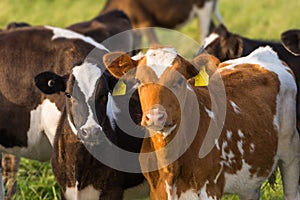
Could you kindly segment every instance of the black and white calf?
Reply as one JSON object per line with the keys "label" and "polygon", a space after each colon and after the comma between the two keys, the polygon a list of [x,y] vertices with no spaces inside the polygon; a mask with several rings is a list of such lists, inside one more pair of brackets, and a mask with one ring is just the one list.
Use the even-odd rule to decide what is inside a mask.
{"label": "black and white calf", "polygon": [[[1,106],[0,111],[3,115],[0,119],[0,151],[40,161],[46,161],[50,159],[51,155],[55,132],[64,107],[64,98],[57,94],[50,96],[41,94],[39,90],[34,85],[34,77],[44,71],[51,71],[62,75],[69,74],[72,68],[82,63],[91,50],[96,47],[106,49],[92,39],[76,33],[75,32],[53,27],[41,27],[26,27],[9,31],[4,31],[0,32],[0,98]],[[0,193],[2,200],[4,193],[3,188],[1,188]],[[49,81],[48,85],[54,84]],[[117,20],[115,24],[117,27]],[[122,31],[120,26],[120,32]]]}

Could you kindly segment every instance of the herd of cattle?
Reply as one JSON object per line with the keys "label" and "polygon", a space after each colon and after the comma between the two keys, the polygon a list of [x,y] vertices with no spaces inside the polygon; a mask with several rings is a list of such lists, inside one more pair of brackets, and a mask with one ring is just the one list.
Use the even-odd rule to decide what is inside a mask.
{"label": "herd of cattle", "polygon": [[[211,19],[213,13],[222,22],[217,6],[219,0],[186,0],[183,7],[179,1],[161,0],[156,4],[149,0],[108,0],[103,10],[94,19],[62,28],[47,26],[32,26],[26,23],[12,23],[0,32],[0,152],[41,161],[51,160],[53,172],[61,189],[62,199],[72,200],[121,199],[136,199],[149,196],[151,200],[191,199],[212,200],[222,199],[223,194],[238,194],[241,200],[259,199],[261,185],[279,168],[282,174],[284,200],[300,200],[300,140],[298,130],[300,126],[300,93],[296,90],[300,83],[300,30],[290,30],[282,34],[281,43],[253,40],[229,32],[223,24],[213,29]],[[135,28],[153,26],[176,28],[195,16],[200,18],[203,44],[197,56],[191,61],[184,58],[171,47],[154,47],[133,56],[131,52],[124,52],[124,49],[134,49],[137,44],[136,36],[127,34],[123,41],[113,48],[100,43],[113,35]],[[121,158],[121,151],[111,151],[111,145],[133,153],[139,170],[135,171],[117,169],[100,160],[92,153],[95,149],[102,156],[114,161],[119,166],[131,165]],[[10,190],[5,194],[3,186],[8,179],[0,176],[0,199],[10,199],[16,190]],[[137,128],[135,135],[121,126],[132,120]],[[160,43],[153,31],[145,31],[150,43]],[[5,164],[10,160],[2,158],[4,176],[8,170]],[[123,87],[122,94],[114,95],[118,87]],[[11,165],[13,173],[17,171],[18,165]]]}

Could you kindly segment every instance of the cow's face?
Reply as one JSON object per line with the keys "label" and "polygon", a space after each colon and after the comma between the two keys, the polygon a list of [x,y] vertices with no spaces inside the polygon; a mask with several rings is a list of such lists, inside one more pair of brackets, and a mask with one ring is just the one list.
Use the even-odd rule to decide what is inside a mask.
{"label": "cow's face", "polygon": [[186,97],[188,92],[191,88],[186,80],[198,74],[199,70],[198,66],[202,67],[205,62],[201,62],[199,59],[195,60],[197,64],[196,68],[189,62],[184,59],[177,54],[174,49],[168,48],[160,48],[158,49],[151,49],[137,61],[132,60],[127,55],[118,53],[107,54],[104,58],[104,62],[110,72],[118,78],[127,73],[132,69],[135,73],[133,78],[139,80],[138,92],[143,113],[141,125],[145,126],[151,133],[155,133],[154,137],[158,137],[158,140],[166,142],[173,137],[171,133],[176,132],[176,128],[178,128],[181,121],[181,112],[182,108],[185,104]]}
{"label": "cow's face", "polygon": [[50,94],[61,91],[65,93],[66,99],[67,119],[73,133],[77,135],[79,139],[85,142],[94,143],[101,141],[101,135],[104,134],[105,129],[110,128],[106,114],[107,97],[109,89],[107,77],[97,65],[87,62],[85,62],[80,65],[74,67],[71,74],[66,77],[61,77],[51,72],[45,72],[38,75],[35,79],[37,87],[45,93]]}
{"label": "cow's face", "polygon": [[206,37],[203,43],[202,47],[199,52],[202,53],[202,52],[206,52],[217,57],[219,60],[223,61],[236,58],[241,57],[241,56],[243,52],[243,43],[241,38],[237,35],[229,32],[225,26],[221,24],[221,25],[216,28],[215,29],[211,34]]}

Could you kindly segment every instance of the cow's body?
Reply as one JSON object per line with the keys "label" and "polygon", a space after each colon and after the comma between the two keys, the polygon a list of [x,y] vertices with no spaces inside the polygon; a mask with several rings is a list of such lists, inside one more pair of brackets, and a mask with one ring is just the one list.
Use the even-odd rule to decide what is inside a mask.
{"label": "cow's body", "polygon": [[[131,65],[132,69],[137,66],[135,78],[141,82],[139,93],[143,114],[142,125],[148,129],[151,138],[144,139],[142,151],[144,153],[156,151],[155,156],[146,158],[141,155],[140,159],[143,170],[151,188],[150,199],[220,199],[224,193],[237,193],[241,199],[259,199],[259,187],[270,175],[279,163],[282,174],[285,199],[299,199],[298,182],[297,178],[299,174],[299,136],[296,129],[295,103],[296,84],[289,68],[282,64],[275,53],[269,48],[259,49],[248,56],[221,64],[210,56],[201,55],[193,61],[197,70],[189,63],[180,57],[172,50],[167,48],[148,51],[144,57]],[[203,65],[211,70],[214,64],[218,71],[211,76],[208,87],[202,87],[194,86],[196,78],[192,78]],[[217,101],[222,92],[222,87],[211,88],[218,85],[219,80],[223,80],[226,97],[222,103]],[[114,75],[116,71],[129,71],[115,64],[107,64],[108,68]],[[224,127],[220,112],[221,108],[225,109]],[[158,167],[154,171],[149,165]],[[196,132],[190,131],[196,127]],[[218,79],[219,75],[223,79]],[[211,125],[217,129],[212,129]]]}
{"label": "cow's body", "polygon": [[[68,74],[75,65],[82,62],[91,50],[97,46],[102,46],[91,39],[70,31],[68,38],[64,37],[65,30],[49,27],[25,27],[21,29],[0,32],[1,46],[1,54],[0,65],[1,77],[0,96],[1,106],[0,110],[4,117],[0,121],[0,135],[1,151],[11,153],[15,155],[41,161],[46,161],[50,159],[51,155],[53,142],[55,133],[64,103],[64,98],[57,94],[50,97],[41,94],[39,90],[34,86],[34,77],[39,73],[46,71],[52,71],[61,74]],[[120,26],[120,31],[130,29],[130,22],[128,27],[125,28]],[[121,18],[120,21],[128,18]],[[117,26],[117,19],[114,24]]]}
{"label": "cow's body", "polygon": [[[200,21],[201,36],[201,40],[203,40],[209,32],[209,28],[212,14],[216,15],[219,21],[222,22],[221,16],[218,12],[218,0],[192,0],[184,1],[180,0],[174,1],[168,0],[158,1],[156,2],[148,0],[124,0],[120,1],[116,0],[108,0],[101,13],[116,9],[122,10],[128,15],[132,22],[134,28],[151,27],[178,28],[185,24],[196,17],[198,17]],[[150,31],[146,33],[149,39],[150,43],[157,43],[157,39],[154,33]]]}
{"label": "cow's body", "polygon": [[[294,55],[284,48],[284,46],[279,42],[275,42],[249,39],[233,33],[229,32],[224,25],[220,25],[208,36],[203,45],[205,51],[210,54],[214,55],[222,61],[238,58],[242,56],[245,56],[251,53],[252,51],[261,46],[271,46],[278,55],[280,59],[287,63],[292,70],[295,75],[297,85],[298,89],[300,85],[300,57]],[[297,118],[300,119],[300,93],[297,93]],[[299,130],[300,126],[300,120],[298,120],[297,125]]]}

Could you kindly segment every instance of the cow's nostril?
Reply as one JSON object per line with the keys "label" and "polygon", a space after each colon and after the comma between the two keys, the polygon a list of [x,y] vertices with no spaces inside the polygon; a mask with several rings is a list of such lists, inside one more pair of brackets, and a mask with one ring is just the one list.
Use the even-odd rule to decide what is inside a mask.
{"label": "cow's nostril", "polygon": [[163,113],[161,113],[158,118],[159,121],[163,121],[165,118],[165,114]]}

